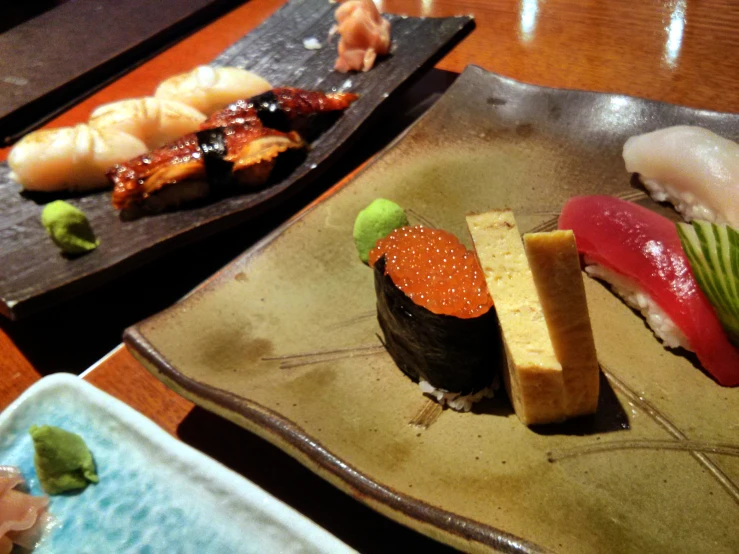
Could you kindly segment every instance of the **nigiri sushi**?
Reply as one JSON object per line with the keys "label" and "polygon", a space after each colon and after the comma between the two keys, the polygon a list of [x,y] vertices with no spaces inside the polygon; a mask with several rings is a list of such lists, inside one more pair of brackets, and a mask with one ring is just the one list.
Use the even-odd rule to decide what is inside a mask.
{"label": "nigiri sushi", "polygon": [[369,257],[370,264],[374,269],[378,321],[384,336],[386,348],[400,369],[421,386],[421,390],[456,410],[469,411],[472,403],[491,394],[500,355],[500,345],[496,314],[477,258],[452,235],[441,230],[417,226],[398,228],[377,242]]}
{"label": "nigiri sushi", "polygon": [[341,36],[338,46],[338,56],[334,69],[340,72],[357,71],[367,71],[373,68],[377,55],[385,55],[389,53],[391,41],[390,30],[390,22],[383,18],[372,0],[350,0],[342,3],[335,13],[336,25],[331,29],[331,34],[338,32]]}
{"label": "nigiri sushi", "polygon": [[13,147],[8,157],[8,164],[12,171],[11,177],[22,184],[25,189],[33,191],[89,190],[107,187],[106,170],[115,164],[143,154],[148,150],[143,141],[124,132],[112,129],[97,129],[84,124],[75,126],[36,131],[27,135]]}
{"label": "nigiri sushi", "polygon": [[723,386],[739,386],[739,351],[729,341],[713,308],[699,287],[681,245],[675,223],[639,205],[608,196],[586,196],[571,198],[564,207],[559,218],[559,229],[572,229],[575,235],[578,251],[583,255],[587,273],[611,284],[614,291],[632,307],[642,312],[653,331],[668,347],[681,346],[694,352],[707,372]]}
{"label": "nigiri sushi", "polygon": [[127,133],[139,139],[146,144],[148,149],[155,149],[184,135],[198,130],[201,123],[206,119],[205,115],[192,107],[177,101],[148,97],[123,100],[103,105],[95,109],[92,113],[88,124],[92,127],[100,130],[113,129]]}
{"label": "nigiri sushi", "polygon": [[167,207],[208,195],[215,188],[223,189],[232,182],[253,187],[260,186],[268,180],[279,158],[289,151],[304,150],[306,142],[300,134],[292,129],[301,123],[302,118],[317,114],[343,111],[359,97],[351,93],[326,93],[281,87],[245,100],[241,100],[214,114],[202,123],[198,133],[186,135],[150,153],[117,165],[107,173],[114,185],[113,206],[123,210],[140,205],[151,211],[159,211]]}
{"label": "nigiri sushi", "polygon": [[262,127],[241,126],[205,130],[185,136],[178,140],[154,151],[115,166],[108,171],[108,177],[114,186],[112,200],[115,208],[123,210],[140,205],[152,211],[159,211],[165,208],[206,196],[214,189],[226,189],[232,182],[251,187],[260,186],[267,181],[279,157],[289,150],[302,150],[306,145],[297,133],[286,133]]}
{"label": "nigiri sushi", "polygon": [[161,99],[178,101],[188,105],[208,116],[215,112],[240,99],[248,98],[267,91],[273,88],[266,80],[251,72],[233,67],[221,67],[199,66],[189,72],[171,77],[160,83],[155,92],[154,96]]}
{"label": "nigiri sushi", "polygon": [[670,201],[688,222],[695,219],[739,227],[739,145],[706,129],[692,126],[675,126],[628,138],[622,150],[627,171],[638,174],[640,179],[652,197],[659,202]]}
{"label": "nigiri sushi", "polygon": [[296,127],[302,127],[300,119],[326,113],[343,111],[359,98],[357,94],[345,92],[333,93],[325,93],[318,91],[310,91],[294,88],[284,87],[273,89],[247,99],[238,100],[227,107],[211,115],[200,127],[204,129],[240,124],[261,125],[283,131],[296,130]]}

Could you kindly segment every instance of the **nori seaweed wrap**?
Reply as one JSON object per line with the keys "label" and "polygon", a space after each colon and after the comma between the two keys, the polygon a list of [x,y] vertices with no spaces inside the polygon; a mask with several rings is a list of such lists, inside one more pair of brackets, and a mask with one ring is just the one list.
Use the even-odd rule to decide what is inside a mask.
{"label": "nori seaweed wrap", "polygon": [[[417,303],[395,284],[390,274],[386,274],[386,256],[382,254],[373,260],[375,289],[377,298],[377,317],[384,336],[386,348],[400,369],[414,381],[425,380],[435,388],[464,395],[475,393],[491,385],[500,365],[502,347],[496,313],[492,303],[487,311],[474,317],[462,317],[436,313]],[[379,242],[376,250],[382,248]]]}

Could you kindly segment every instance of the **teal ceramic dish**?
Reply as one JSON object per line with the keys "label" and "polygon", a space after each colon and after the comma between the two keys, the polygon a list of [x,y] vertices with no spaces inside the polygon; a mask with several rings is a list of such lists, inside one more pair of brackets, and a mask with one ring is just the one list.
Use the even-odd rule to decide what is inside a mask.
{"label": "teal ceramic dish", "polygon": [[31,387],[0,415],[0,465],[19,466],[33,495],[43,494],[33,466],[33,445],[27,429],[33,424],[58,426],[81,435],[94,455],[100,481],[78,494],[51,496],[49,509],[57,523],[34,552],[38,554],[57,553],[177,553],[352,552],[350,548],[309,520],[231,470],[174,438],[135,410],[77,377],[67,374],[57,374],[43,379]]}

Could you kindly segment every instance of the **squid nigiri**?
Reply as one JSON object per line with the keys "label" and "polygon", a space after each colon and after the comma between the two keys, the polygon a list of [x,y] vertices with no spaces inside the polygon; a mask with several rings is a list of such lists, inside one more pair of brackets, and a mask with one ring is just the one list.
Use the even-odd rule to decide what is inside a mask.
{"label": "squid nigiri", "polygon": [[628,171],[637,174],[652,197],[659,202],[670,201],[687,221],[695,219],[739,227],[739,145],[706,129],[692,126],[675,126],[628,138],[623,149],[623,157]]}
{"label": "squid nigiri", "polygon": [[254,73],[234,67],[221,67],[199,66],[189,72],[171,77],[160,83],[154,94],[156,98],[179,101],[192,107],[206,115],[210,115],[215,112],[240,99],[257,95],[272,89],[271,85],[264,79]]}
{"label": "squid nigiri", "polygon": [[331,34],[338,32],[341,36],[338,46],[338,56],[334,69],[340,72],[357,71],[367,71],[373,68],[377,55],[385,55],[389,53],[391,44],[390,27],[390,22],[383,18],[372,0],[350,0],[343,3],[335,12],[335,16],[337,23],[332,29]]}
{"label": "squid nigiri", "polygon": [[12,171],[11,177],[22,184],[25,189],[34,191],[89,190],[110,186],[105,174],[107,169],[115,164],[143,154],[148,150],[144,142],[124,132],[111,129],[96,129],[85,124],[75,126],[36,131],[27,135],[13,147],[8,158],[8,163]]}
{"label": "squid nigiri", "polygon": [[608,196],[586,196],[571,198],[563,209],[559,219],[559,229],[572,229],[575,235],[578,250],[584,257],[587,273],[611,283],[614,290],[630,305],[643,313],[655,334],[669,347],[682,346],[696,353],[702,365],[722,386],[739,386],[739,350],[730,343],[713,308],[697,284],[680,242],[675,223],[639,205]]}
{"label": "squid nigiri", "polygon": [[113,129],[127,133],[139,139],[146,144],[148,149],[157,148],[186,134],[196,131],[201,123],[205,120],[206,116],[194,108],[177,101],[147,97],[123,100],[103,105],[94,110],[88,123],[92,127],[100,130]]}

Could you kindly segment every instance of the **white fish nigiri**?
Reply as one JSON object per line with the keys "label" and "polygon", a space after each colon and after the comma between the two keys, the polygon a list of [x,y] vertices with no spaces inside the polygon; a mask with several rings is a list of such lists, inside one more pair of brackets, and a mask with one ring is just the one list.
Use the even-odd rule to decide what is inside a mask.
{"label": "white fish nigiri", "polygon": [[270,90],[272,86],[265,80],[252,72],[232,67],[220,67],[200,66],[189,72],[171,77],[160,83],[155,93],[156,98],[179,101],[192,107],[206,115],[210,115],[236,101],[254,96]]}
{"label": "white fish nigiri", "polygon": [[622,149],[627,171],[637,173],[650,194],[657,202],[670,201],[687,221],[697,219],[739,227],[739,144],[724,138],[706,129],[693,126],[674,126],[629,138]]}
{"label": "white fish nigiri", "polygon": [[146,153],[148,149],[142,141],[124,132],[115,130],[98,130],[83,123],[75,126],[36,131],[27,135],[13,147],[8,158],[8,163],[12,171],[11,177],[21,183],[25,189],[37,191],[88,190],[107,187],[111,185],[104,172],[114,165]]}
{"label": "white fish nigiri", "polygon": [[184,135],[198,130],[199,126],[206,118],[204,114],[192,107],[177,101],[148,97],[123,100],[103,105],[94,110],[88,123],[92,127],[100,130],[111,129],[125,132],[143,141],[150,150],[157,148]]}

